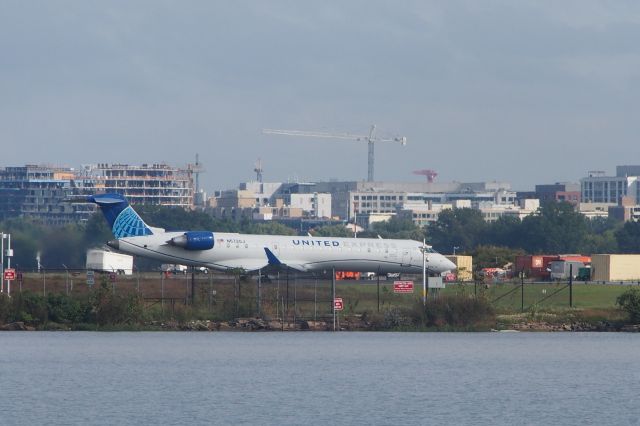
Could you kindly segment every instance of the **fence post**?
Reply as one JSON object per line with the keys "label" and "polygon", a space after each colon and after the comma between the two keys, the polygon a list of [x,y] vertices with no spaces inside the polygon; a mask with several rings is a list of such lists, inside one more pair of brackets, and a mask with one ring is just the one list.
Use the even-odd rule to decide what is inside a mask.
{"label": "fence post", "polygon": [[520,273],[521,281],[521,312],[524,312],[524,271],[523,269]]}
{"label": "fence post", "polygon": [[261,278],[262,272],[261,274],[261,269],[258,270],[257,290],[257,310],[258,316],[261,316]]}
{"label": "fence post", "polygon": [[572,293],[573,273],[573,264],[570,264],[569,275],[569,304],[571,308],[573,304],[572,301],[573,297]]}
{"label": "fence post", "polygon": [[378,267],[377,280],[377,312],[380,312],[380,267]]}
{"label": "fence post", "polygon": [[336,316],[335,303],[336,291],[335,268],[336,267],[332,268],[332,298],[331,302],[333,317],[333,331],[337,330],[336,329]]}

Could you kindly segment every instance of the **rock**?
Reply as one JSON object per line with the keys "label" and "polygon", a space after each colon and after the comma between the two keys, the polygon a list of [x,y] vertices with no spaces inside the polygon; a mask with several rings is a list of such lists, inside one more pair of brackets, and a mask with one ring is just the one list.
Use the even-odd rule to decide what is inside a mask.
{"label": "rock", "polygon": [[0,327],[0,330],[5,331],[27,331],[30,329],[26,326],[25,326],[24,322],[15,322],[7,324],[6,324]]}
{"label": "rock", "polygon": [[307,321],[307,323],[309,330],[318,331],[322,331],[327,330],[327,323],[323,321]]}
{"label": "rock", "polygon": [[268,323],[268,328],[271,330],[282,330],[282,323],[279,321],[275,321],[273,320]]}
{"label": "rock", "polygon": [[235,325],[236,324],[232,325],[228,322],[219,322],[217,328],[220,331],[229,331],[235,329]]}
{"label": "rock", "polygon": [[249,320],[247,324],[247,327],[251,330],[264,330],[267,328],[267,324],[263,319],[259,318],[254,318],[250,320]]}

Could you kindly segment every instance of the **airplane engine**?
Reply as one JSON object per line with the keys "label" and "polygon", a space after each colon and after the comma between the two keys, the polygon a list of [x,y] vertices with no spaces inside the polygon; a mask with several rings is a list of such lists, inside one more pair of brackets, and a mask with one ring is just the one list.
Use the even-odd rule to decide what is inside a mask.
{"label": "airplane engine", "polygon": [[169,244],[189,250],[205,250],[212,249],[214,245],[214,236],[212,232],[204,231],[190,231],[178,236],[174,237],[168,241]]}

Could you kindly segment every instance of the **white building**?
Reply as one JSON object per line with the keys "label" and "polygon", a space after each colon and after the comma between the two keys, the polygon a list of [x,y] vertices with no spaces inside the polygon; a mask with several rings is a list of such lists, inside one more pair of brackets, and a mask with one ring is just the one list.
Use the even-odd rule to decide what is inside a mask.
{"label": "white building", "polygon": [[284,198],[285,204],[293,208],[300,208],[311,217],[316,218],[331,218],[331,195],[324,193],[314,193],[312,194],[287,194]]}
{"label": "white building", "polygon": [[481,212],[485,221],[488,222],[493,222],[504,216],[515,217],[520,220],[538,211],[541,202],[537,199],[523,199],[516,205],[495,204],[491,203],[484,203],[478,206],[478,208]]}
{"label": "white building", "polygon": [[616,171],[616,176],[605,176],[603,172],[590,172],[589,176],[580,180],[581,188],[581,203],[593,203],[609,205],[618,205],[623,197],[630,197],[637,204],[640,199],[640,185],[637,183],[640,178],[640,166],[617,166]]}

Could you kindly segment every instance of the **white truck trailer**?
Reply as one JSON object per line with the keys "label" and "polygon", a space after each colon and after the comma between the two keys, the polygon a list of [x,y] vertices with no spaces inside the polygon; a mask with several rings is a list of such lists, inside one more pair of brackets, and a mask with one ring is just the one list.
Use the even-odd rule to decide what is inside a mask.
{"label": "white truck trailer", "polygon": [[86,265],[86,269],[90,270],[106,272],[113,272],[122,275],[132,275],[133,269],[133,256],[118,253],[95,249],[91,249],[87,251]]}

